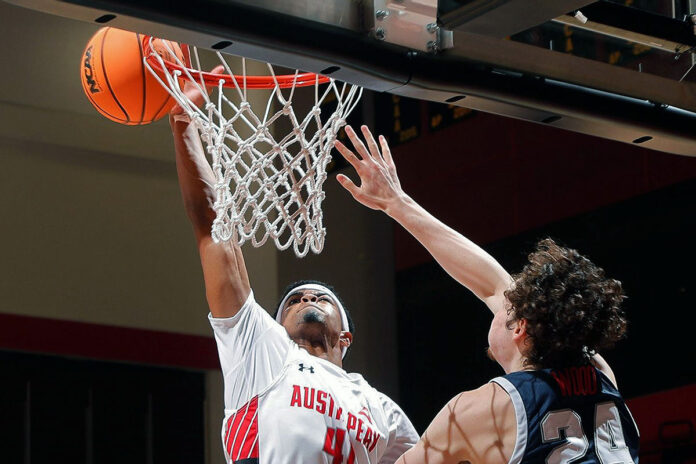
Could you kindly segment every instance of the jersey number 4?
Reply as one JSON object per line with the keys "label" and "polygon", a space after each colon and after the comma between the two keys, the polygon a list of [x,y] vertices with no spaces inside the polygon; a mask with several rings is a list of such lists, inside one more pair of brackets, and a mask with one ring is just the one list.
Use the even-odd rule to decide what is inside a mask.
{"label": "jersey number 4", "polygon": [[[343,446],[346,436],[346,431],[339,428],[327,428],[327,432],[325,438],[325,442],[323,451],[332,456],[331,464],[343,464],[344,457],[343,452]],[[355,460],[355,454],[351,445],[347,463],[348,464],[354,464]]]}
{"label": "jersey number 4", "polygon": [[[569,464],[575,462],[585,456],[589,447],[588,439],[583,432],[580,416],[574,410],[567,409],[549,412],[541,422],[541,430],[544,443],[555,441],[563,439],[562,430],[565,436],[565,443],[554,448],[545,460],[546,464]],[[595,405],[594,450],[600,462],[606,464],[635,464],[626,445],[618,409],[613,401]]]}

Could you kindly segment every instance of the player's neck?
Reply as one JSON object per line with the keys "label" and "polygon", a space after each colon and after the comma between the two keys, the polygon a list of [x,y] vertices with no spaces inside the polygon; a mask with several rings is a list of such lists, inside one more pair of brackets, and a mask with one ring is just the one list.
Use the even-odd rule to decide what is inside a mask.
{"label": "player's neck", "polygon": [[515,357],[509,361],[506,365],[502,366],[506,373],[506,374],[510,374],[510,373],[528,370],[535,370],[534,366],[531,365],[526,362],[526,358],[520,355]]}
{"label": "player's neck", "polygon": [[340,348],[340,344],[336,344],[336,346],[332,346],[327,338],[323,338],[321,341],[313,338],[309,339],[301,337],[293,337],[293,341],[301,348],[307,351],[309,354],[318,358],[326,360],[342,368],[342,353]]}

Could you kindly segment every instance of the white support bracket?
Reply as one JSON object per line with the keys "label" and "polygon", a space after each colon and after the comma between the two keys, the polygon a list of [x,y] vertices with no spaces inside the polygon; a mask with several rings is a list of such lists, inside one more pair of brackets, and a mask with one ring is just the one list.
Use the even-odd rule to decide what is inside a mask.
{"label": "white support bracket", "polygon": [[409,48],[435,53],[439,51],[453,46],[453,32],[442,29],[437,23],[437,0],[374,0],[374,35],[377,39]]}

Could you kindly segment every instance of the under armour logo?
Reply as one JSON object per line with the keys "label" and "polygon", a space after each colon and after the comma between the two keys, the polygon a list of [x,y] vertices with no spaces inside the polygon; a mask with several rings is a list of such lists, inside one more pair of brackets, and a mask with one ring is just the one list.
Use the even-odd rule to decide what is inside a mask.
{"label": "under armour logo", "polygon": [[300,363],[299,366],[299,371],[302,372],[306,369],[306,370],[310,370],[308,371],[313,374],[314,372],[314,368],[311,366],[305,367],[303,363]]}

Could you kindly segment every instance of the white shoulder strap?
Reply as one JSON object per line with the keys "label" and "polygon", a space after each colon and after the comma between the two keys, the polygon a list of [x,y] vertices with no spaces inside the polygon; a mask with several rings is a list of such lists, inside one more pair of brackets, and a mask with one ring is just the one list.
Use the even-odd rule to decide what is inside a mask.
{"label": "white shoulder strap", "polygon": [[514,448],[508,464],[519,464],[523,459],[527,443],[527,419],[525,407],[519,392],[512,383],[503,377],[496,377],[490,381],[497,384],[507,392],[511,399],[515,411],[517,426],[517,434]]}

